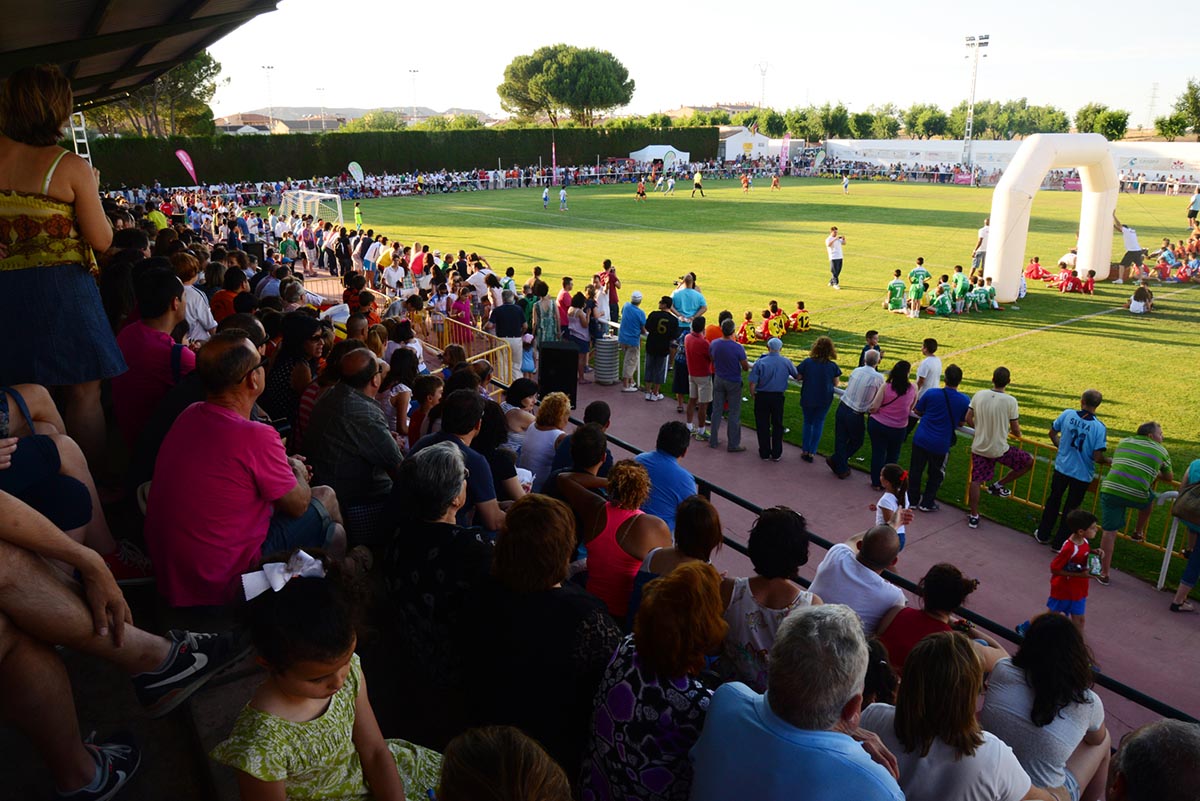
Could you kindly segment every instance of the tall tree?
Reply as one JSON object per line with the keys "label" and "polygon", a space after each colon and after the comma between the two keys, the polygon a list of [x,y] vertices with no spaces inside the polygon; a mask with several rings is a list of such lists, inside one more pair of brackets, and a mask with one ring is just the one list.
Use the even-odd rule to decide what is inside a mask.
{"label": "tall tree", "polygon": [[213,132],[211,111],[205,113],[217,87],[221,66],[206,50],[167,72],[148,85],[133,92],[127,97],[116,101],[115,105],[124,112],[129,129],[141,136],[165,136]]}
{"label": "tall tree", "polygon": [[466,114],[455,114],[449,121],[449,130],[469,130],[484,128],[483,122],[479,118],[474,115]]}
{"label": "tall tree", "polygon": [[1185,90],[1177,99],[1174,106],[1175,113],[1183,116],[1188,126],[1196,133],[1200,134],[1200,82],[1193,78],[1188,80]]}
{"label": "tall tree", "polygon": [[1108,109],[1098,115],[1095,119],[1095,125],[1094,132],[1101,134],[1110,141],[1116,141],[1124,138],[1127,132],[1130,112],[1117,109]]}
{"label": "tall tree", "polygon": [[352,120],[338,130],[339,132],[354,133],[372,131],[398,131],[407,128],[406,123],[400,114],[394,111],[380,109],[367,112],[361,117]]}
{"label": "tall tree", "polygon": [[646,115],[646,121],[649,126],[656,128],[670,128],[673,124],[673,119],[665,113],[657,112]]}
{"label": "tall tree", "polygon": [[593,48],[580,48],[560,44],[540,48],[529,56],[518,56],[505,68],[505,80],[497,89],[504,109],[521,116],[532,117],[545,114],[553,127],[557,125],[564,109],[578,125],[588,127],[594,125],[598,115],[628,104],[632,98],[635,86],[623,64],[609,52]]}
{"label": "tall tree", "polygon": [[869,112],[857,112],[849,115],[848,119],[850,136],[855,139],[867,139],[872,138],[872,126],[875,119],[875,115]]}
{"label": "tall tree", "polygon": [[1079,109],[1076,113],[1074,118],[1076,131],[1080,133],[1090,133],[1096,131],[1096,125],[1097,117],[1102,113],[1109,109],[1105,104],[1093,102],[1087,104]]}
{"label": "tall tree", "polygon": [[844,138],[850,134],[849,113],[843,104],[839,103],[835,106],[825,102],[821,107],[809,109],[810,125],[815,125],[816,130],[820,131],[820,139],[825,140],[836,138]]}
{"label": "tall tree", "polygon": [[532,119],[545,114],[552,126],[557,126],[562,104],[550,96],[548,88],[548,72],[557,62],[559,53],[568,46],[560,44],[538,48],[533,54],[516,56],[504,70],[504,81],[497,89],[502,108],[522,119]]}
{"label": "tall tree", "polygon": [[920,114],[916,122],[919,135],[926,139],[936,136],[943,136],[947,133],[948,117],[941,109],[934,105],[925,108]]}
{"label": "tall tree", "polygon": [[1154,120],[1155,127],[1158,135],[1170,142],[1186,135],[1188,127],[1187,117],[1183,114],[1177,112],[1170,115],[1159,117]]}

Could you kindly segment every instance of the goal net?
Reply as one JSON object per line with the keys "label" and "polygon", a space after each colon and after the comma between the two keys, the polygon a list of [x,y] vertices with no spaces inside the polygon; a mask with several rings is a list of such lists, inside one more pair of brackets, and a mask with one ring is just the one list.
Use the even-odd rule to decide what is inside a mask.
{"label": "goal net", "polygon": [[285,216],[289,216],[293,210],[302,217],[309,214],[314,220],[320,219],[327,222],[331,222],[339,226],[344,222],[340,195],[304,190],[289,190],[283,192],[280,208],[280,213]]}

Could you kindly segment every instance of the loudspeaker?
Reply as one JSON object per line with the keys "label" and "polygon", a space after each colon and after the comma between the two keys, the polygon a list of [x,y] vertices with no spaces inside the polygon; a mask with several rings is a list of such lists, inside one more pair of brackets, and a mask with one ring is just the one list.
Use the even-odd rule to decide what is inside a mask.
{"label": "loudspeaker", "polygon": [[579,350],[573,343],[564,341],[541,343],[539,357],[539,400],[549,392],[565,392],[570,398],[571,407],[575,408],[577,401],[577,374]]}
{"label": "loudspeaker", "polygon": [[265,260],[265,244],[260,240],[255,242],[242,242],[242,249],[249,255],[256,256],[261,267]]}

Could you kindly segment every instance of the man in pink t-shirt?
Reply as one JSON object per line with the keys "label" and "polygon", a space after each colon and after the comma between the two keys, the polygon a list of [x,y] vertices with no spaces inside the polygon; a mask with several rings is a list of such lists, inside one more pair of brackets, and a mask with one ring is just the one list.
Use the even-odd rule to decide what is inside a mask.
{"label": "man in pink t-shirt", "polygon": [[145,421],[151,417],[159,402],[180,379],[195,368],[196,354],[189,348],[174,342],[171,336],[173,329],[187,318],[183,285],[171,270],[164,268],[152,268],[140,276],[135,290],[141,319],[127,325],[117,336],[117,342],[129,369],[111,380],[114,416],[119,429],[128,446],[133,447]]}
{"label": "man in pink t-shirt", "polygon": [[213,336],[200,352],[197,369],[205,385],[208,399],[187,408],[176,420],[160,447],[147,504],[145,538],[154,562],[159,591],[171,606],[219,606],[236,599],[239,575],[255,567],[264,555],[301,548],[324,548],[339,557],[345,551],[345,535],[334,493],[329,487],[309,487],[309,470],[299,458],[289,459],[275,429],[249,419],[254,402],[262,392],[265,380],[264,358],[241,330],[231,329]]}
{"label": "man in pink t-shirt", "polygon": [[560,332],[560,334],[564,333],[569,321],[569,311],[571,307],[573,282],[569,276],[562,279],[562,289],[557,296],[557,306],[560,324],[561,328],[565,330]]}

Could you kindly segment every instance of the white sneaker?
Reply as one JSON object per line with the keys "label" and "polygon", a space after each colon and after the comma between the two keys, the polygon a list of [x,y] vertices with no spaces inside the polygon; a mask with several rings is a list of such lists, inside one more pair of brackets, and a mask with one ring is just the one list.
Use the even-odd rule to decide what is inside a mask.
{"label": "white sneaker", "polygon": [[657,402],[660,401],[664,400],[665,396],[661,393],[657,393],[653,398],[653,401]]}
{"label": "white sneaker", "polygon": [[644,397],[646,401],[650,401],[654,400],[654,395],[653,397],[652,393],[646,392],[648,393],[645,393]]}
{"label": "white sneaker", "polygon": [[1114,284],[1124,284],[1124,283],[1123,279],[1117,279],[1112,282]]}
{"label": "white sneaker", "polygon": [[627,393],[636,392],[638,391],[638,388],[634,386],[627,386],[622,388],[621,392]]}
{"label": "white sneaker", "polygon": [[687,423],[687,429],[690,433],[695,431],[694,425],[691,423]]}

